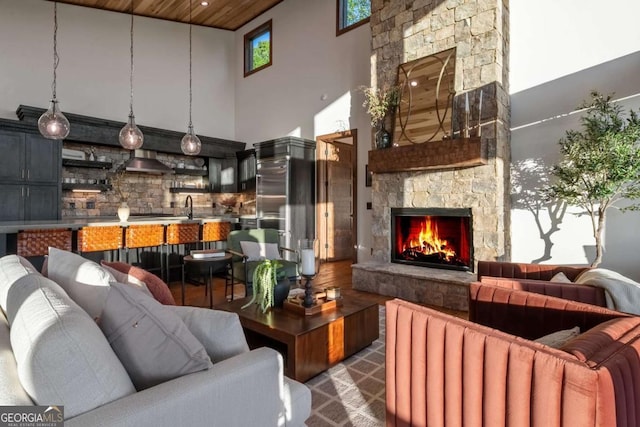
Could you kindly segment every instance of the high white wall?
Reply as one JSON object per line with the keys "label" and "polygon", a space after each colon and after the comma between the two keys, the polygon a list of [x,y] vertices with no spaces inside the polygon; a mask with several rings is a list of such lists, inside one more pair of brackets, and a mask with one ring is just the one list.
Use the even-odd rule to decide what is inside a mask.
{"label": "high white wall", "polygon": [[[531,262],[589,264],[595,253],[590,220],[576,208],[569,208],[563,216],[543,205],[537,205],[539,198],[535,189],[542,186],[548,177],[543,171],[559,160],[558,140],[564,136],[567,129],[579,129],[579,116],[574,110],[595,89],[604,94],[615,93],[614,98],[619,99],[624,109],[638,109],[640,105],[640,31],[636,18],[640,13],[640,3],[635,0],[612,0],[605,4],[596,0],[539,0],[535,2],[515,1],[510,3],[511,33],[510,81],[512,109],[512,162],[516,184],[513,189],[512,232],[512,261]],[[635,279],[640,279],[640,214],[635,212],[621,213],[612,209],[609,214],[605,236],[605,253],[602,267],[614,269]],[[549,232],[553,218],[562,217],[557,231],[550,234],[550,244],[541,239],[537,219],[543,232]],[[544,257],[545,247],[550,248],[548,257]]]}
{"label": "high white wall", "polygon": [[[370,30],[368,25],[361,26],[338,37],[335,36],[336,0],[289,0],[281,3],[236,32],[236,138],[249,144],[289,135],[315,140],[317,136],[350,129],[358,129],[358,197],[357,201],[358,217],[358,260],[362,262],[370,257],[371,239],[371,211],[366,210],[366,202],[371,201],[371,190],[364,186],[365,166],[371,146],[371,128],[368,116],[362,106],[363,96],[357,87],[370,84]],[[272,18],[273,65],[245,78],[243,71],[243,35]]]}
{"label": "high white wall", "polygon": [[[364,183],[364,170],[370,145],[370,127],[358,87],[370,83],[370,29],[365,25],[336,38],[335,34],[335,0],[286,0],[236,32],[193,27],[194,125],[198,133],[252,143],[286,135],[294,135],[310,139],[340,130],[358,129],[358,210],[359,262],[369,258],[371,243],[371,212],[365,209],[371,195]],[[512,159],[515,168],[525,172],[524,186],[516,188],[512,218],[512,260],[526,262],[543,258],[545,243],[540,237],[530,202],[544,178],[532,165],[548,167],[558,159],[558,141],[566,130],[579,125],[574,109],[594,88],[604,93],[614,92],[626,108],[640,108],[640,26],[636,24],[640,3],[635,0],[612,0],[605,5],[595,0],[539,0],[535,2],[515,1],[510,3],[511,34],[510,83],[512,99]],[[59,3],[58,47],[61,59],[58,71],[58,95],[63,111],[124,121],[128,113],[129,79],[129,16]],[[138,124],[183,131],[188,119],[188,27],[182,24],[135,17],[135,111]],[[0,0],[0,117],[15,119],[15,109],[21,104],[46,108],[50,95],[52,56],[52,3],[39,0]],[[640,280],[638,257],[640,234],[640,214],[611,212],[607,225],[604,267],[613,268]],[[590,224],[572,208],[563,216],[559,231],[551,234],[550,258],[541,262],[588,263],[593,253]],[[269,19],[273,19],[274,65],[244,79],[242,69],[242,46],[244,34]],[[550,213],[543,205],[537,217],[544,233],[550,227]]]}
{"label": "high white wall", "polygon": [[[57,94],[63,111],[126,122],[129,110],[129,31],[130,19],[128,15],[63,4],[58,4],[58,51],[60,57]],[[186,132],[188,121],[188,25],[140,17],[134,17],[134,109],[137,124]],[[0,0],[0,118],[16,119],[15,111],[19,104],[47,108],[51,96],[52,62],[53,3],[40,0]],[[197,134],[233,139],[235,130],[234,88],[235,56],[233,32],[193,26],[193,123]]]}

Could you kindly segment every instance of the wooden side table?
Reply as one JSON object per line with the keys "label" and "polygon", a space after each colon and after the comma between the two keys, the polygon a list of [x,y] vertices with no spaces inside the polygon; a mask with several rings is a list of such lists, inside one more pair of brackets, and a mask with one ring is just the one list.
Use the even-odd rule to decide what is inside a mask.
{"label": "wooden side table", "polygon": [[209,292],[210,308],[213,308],[213,276],[222,273],[225,280],[225,299],[227,296],[227,290],[230,285],[231,289],[231,301],[233,301],[234,291],[233,258],[231,254],[224,252],[224,256],[220,256],[201,258],[195,258],[191,255],[183,257],[182,274],[182,305],[185,305],[185,270],[194,271],[206,277],[205,289]]}

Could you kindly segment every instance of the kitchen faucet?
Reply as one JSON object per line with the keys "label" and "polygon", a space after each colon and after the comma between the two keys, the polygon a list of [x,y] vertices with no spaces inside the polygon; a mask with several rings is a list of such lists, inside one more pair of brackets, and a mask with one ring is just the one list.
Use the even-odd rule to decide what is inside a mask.
{"label": "kitchen faucet", "polygon": [[189,220],[193,219],[193,203],[192,196],[190,195],[188,195],[185,201],[185,208],[189,208],[187,215]]}

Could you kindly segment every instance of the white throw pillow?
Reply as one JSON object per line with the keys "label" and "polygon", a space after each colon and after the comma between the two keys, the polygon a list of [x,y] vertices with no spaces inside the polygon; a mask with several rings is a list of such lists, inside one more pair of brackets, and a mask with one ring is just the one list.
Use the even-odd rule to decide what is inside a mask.
{"label": "white throw pillow", "polygon": [[207,308],[183,306],[164,306],[180,317],[190,331],[203,346],[214,363],[221,361],[242,353],[250,351],[246,340],[245,335],[237,314],[220,310],[212,310]]}
{"label": "white throw pillow", "polygon": [[142,291],[144,293],[150,297],[154,297],[150,291],[145,283],[137,278],[129,274],[120,271],[114,268],[104,264],[101,264],[102,269],[103,268],[113,276],[116,282],[130,285],[131,286]]}
{"label": "white throw pillow", "polygon": [[260,261],[266,259],[272,260],[277,259],[282,259],[280,255],[278,245],[275,243],[261,243],[249,241],[241,241],[240,243],[243,253],[248,257],[247,261]]}
{"label": "white throw pillow", "polygon": [[96,263],[71,252],[49,247],[48,278],[59,284],[75,302],[79,305],[94,319],[99,317],[107,297],[110,282],[114,282],[115,278],[105,269]]}
{"label": "white throw pillow", "polygon": [[247,261],[261,261],[260,248],[257,242],[247,241],[241,241],[240,243],[242,250],[243,254],[248,257]]}
{"label": "white throw pillow", "polygon": [[559,348],[563,346],[566,342],[580,334],[580,329],[577,325],[575,328],[564,330],[558,331],[544,336],[537,339],[534,341],[554,348]]}
{"label": "white throw pillow", "polygon": [[551,282],[568,283],[572,283],[572,281],[562,272],[560,272],[556,274],[551,278]]}
{"label": "white throw pillow", "polygon": [[264,245],[265,249],[265,255],[266,259],[273,260],[278,260],[282,259],[281,255],[280,254],[278,244],[274,243],[265,243],[260,245]]}
{"label": "white throw pillow", "polygon": [[212,363],[203,346],[189,330],[182,320],[175,313],[152,298],[124,284],[112,283],[99,324],[101,329],[128,373],[133,383],[138,391],[181,376],[210,368]]}

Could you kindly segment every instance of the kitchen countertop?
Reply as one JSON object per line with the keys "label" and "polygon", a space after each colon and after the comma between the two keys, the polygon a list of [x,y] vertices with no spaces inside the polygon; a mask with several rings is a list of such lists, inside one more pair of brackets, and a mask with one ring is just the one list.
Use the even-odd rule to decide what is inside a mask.
{"label": "kitchen countertop", "polygon": [[7,234],[16,233],[21,230],[70,228],[76,230],[86,226],[108,226],[119,225],[125,227],[130,225],[153,224],[158,224],[165,225],[179,223],[203,223],[219,221],[228,221],[232,223],[238,222],[238,216],[224,215],[217,216],[197,217],[190,220],[187,216],[171,216],[167,217],[139,216],[140,217],[133,216],[123,223],[115,217],[69,218],[58,220],[24,221],[0,221],[0,234]]}

